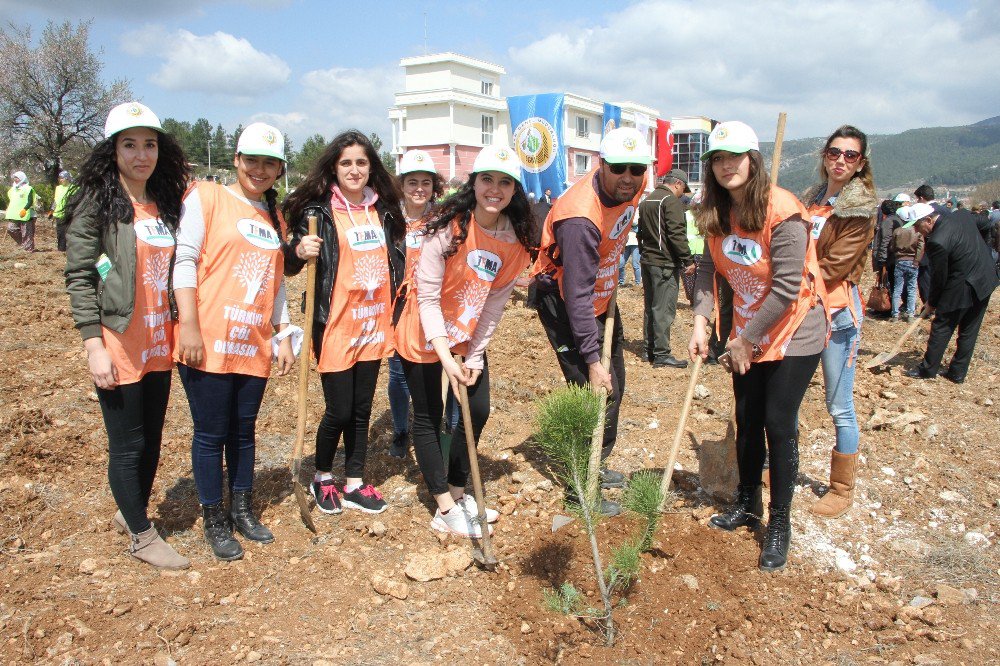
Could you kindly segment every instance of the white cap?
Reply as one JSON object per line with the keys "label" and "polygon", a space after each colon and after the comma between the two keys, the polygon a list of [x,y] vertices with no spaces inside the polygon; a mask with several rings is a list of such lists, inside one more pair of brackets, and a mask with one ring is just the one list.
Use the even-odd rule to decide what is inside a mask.
{"label": "white cap", "polygon": [[653,161],[651,153],[645,138],[637,129],[630,127],[619,127],[607,133],[600,143],[600,157],[606,162],[613,164],[649,164]]}
{"label": "white cap", "polygon": [[910,205],[903,205],[896,210],[895,214],[905,223],[912,221],[910,217],[912,211]]}
{"label": "white cap", "polygon": [[515,152],[510,147],[503,145],[494,145],[483,148],[476,158],[471,172],[476,173],[494,171],[501,172],[514,178],[517,182],[521,182],[521,163]]}
{"label": "white cap", "polygon": [[911,220],[918,221],[927,217],[934,216],[938,214],[934,207],[927,203],[920,202],[912,205],[909,209],[909,216]]}
{"label": "white cap", "polygon": [[159,118],[146,106],[138,102],[129,102],[116,106],[111,110],[105,123],[104,136],[108,138],[123,130],[138,127],[146,127],[162,132],[163,130]]}
{"label": "white cap", "polygon": [[400,159],[399,174],[401,176],[410,173],[419,171],[437,174],[435,166],[429,153],[423,150],[415,149],[406,152]]}
{"label": "white cap", "polygon": [[741,154],[752,150],[759,151],[759,140],[753,129],[748,125],[739,121],[726,121],[718,124],[712,131],[708,138],[708,147],[701,157],[702,161],[709,158],[714,152],[724,151],[736,154]]}
{"label": "white cap", "polygon": [[274,127],[260,122],[255,122],[244,128],[238,140],[236,153],[241,154],[273,157],[285,162],[284,141],[282,133]]}
{"label": "white cap", "polygon": [[893,199],[893,201],[907,203],[911,202],[911,196],[905,193],[901,193],[896,195]]}

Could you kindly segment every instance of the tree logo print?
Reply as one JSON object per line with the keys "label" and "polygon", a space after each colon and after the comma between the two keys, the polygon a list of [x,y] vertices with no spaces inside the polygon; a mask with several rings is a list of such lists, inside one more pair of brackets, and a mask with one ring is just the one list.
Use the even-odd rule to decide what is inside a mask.
{"label": "tree logo print", "polygon": [[366,290],[364,301],[372,300],[374,296],[374,291],[386,283],[387,270],[383,257],[373,254],[369,254],[356,259],[354,263],[354,284]]}
{"label": "tree logo print", "polygon": [[269,255],[251,251],[241,253],[239,262],[234,266],[233,272],[240,285],[245,287],[246,291],[243,300],[244,304],[253,304],[259,295],[264,292],[273,276],[273,269]]}
{"label": "tree logo print", "polygon": [[163,253],[157,253],[148,257],[145,262],[145,270],[143,274],[143,284],[153,286],[157,294],[157,307],[163,306],[163,294],[167,289],[169,266],[169,258]]}
{"label": "tree logo print", "polygon": [[462,308],[458,321],[463,326],[468,327],[472,319],[478,319],[485,304],[490,291],[489,285],[478,282],[467,282],[456,294],[458,302]]}
{"label": "tree logo print", "polygon": [[763,297],[767,289],[767,284],[749,272],[741,269],[735,268],[727,272],[727,279],[733,289],[735,295],[741,299],[743,303],[737,303],[734,299],[733,308],[742,317],[749,320],[755,314],[751,307]]}

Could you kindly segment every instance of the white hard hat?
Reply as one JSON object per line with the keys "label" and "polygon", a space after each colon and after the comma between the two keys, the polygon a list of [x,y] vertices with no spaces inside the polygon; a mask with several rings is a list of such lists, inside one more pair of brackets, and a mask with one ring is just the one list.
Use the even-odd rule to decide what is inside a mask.
{"label": "white hard hat", "polygon": [[260,122],[255,122],[244,128],[238,140],[236,153],[241,154],[273,157],[285,162],[284,141],[282,133],[273,126]]}
{"label": "white hard hat", "polygon": [[898,208],[895,213],[904,223],[912,221],[915,221],[915,218],[911,220],[912,209],[909,205],[905,205]]}
{"label": "white hard hat", "polygon": [[614,164],[650,164],[653,160],[645,137],[636,129],[631,127],[619,127],[607,133],[600,144],[600,157],[606,162]]}
{"label": "white hard hat", "polygon": [[437,174],[433,160],[430,154],[423,150],[416,149],[405,152],[400,160],[399,173],[400,176],[410,173],[419,171]]}
{"label": "white hard hat", "polygon": [[485,146],[475,159],[472,172],[479,173],[489,171],[497,171],[508,175],[521,183],[521,164],[517,155],[510,147],[503,145]]}
{"label": "white hard hat", "polygon": [[893,201],[907,203],[911,202],[911,196],[905,193],[900,193],[894,197]]}
{"label": "white hard hat", "polygon": [[927,203],[920,202],[912,205],[909,209],[909,217],[914,221],[918,221],[925,218],[938,215],[938,214],[934,207]]}
{"label": "white hard hat", "polygon": [[714,152],[724,151],[736,154],[741,154],[752,150],[759,151],[759,140],[753,129],[748,125],[739,121],[727,121],[720,123],[713,129],[708,138],[708,149],[701,155],[702,160],[708,159]]}
{"label": "white hard hat", "polygon": [[138,102],[128,102],[114,107],[110,112],[105,124],[104,134],[105,138],[109,138],[115,134],[123,130],[138,127],[146,127],[162,132],[163,130],[159,118],[146,106]]}

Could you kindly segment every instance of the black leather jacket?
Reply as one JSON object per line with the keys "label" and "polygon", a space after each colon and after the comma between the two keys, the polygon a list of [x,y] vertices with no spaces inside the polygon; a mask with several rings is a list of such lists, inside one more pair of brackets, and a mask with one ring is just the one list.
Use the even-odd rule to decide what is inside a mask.
{"label": "black leather jacket", "polygon": [[[314,201],[306,206],[300,219],[290,221],[291,236],[285,256],[284,269],[285,275],[291,276],[299,273],[307,262],[299,258],[296,251],[302,237],[308,235],[308,213],[315,210],[319,218],[318,234],[322,241],[317,262],[317,288],[315,292],[314,322],[324,328],[328,319],[331,295],[336,279],[339,260],[339,242],[328,201]],[[401,211],[398,205],[386,205],[380,199],[375,205],[385,233],[389,263],[391,292],[394,305],[392,321],[394,326],[402,310],[404,298],[397,299],[396,294],[405,276],[405,235],[397,239],[392,238],[391,229],[395,223],[405,229]],[[305,311],[305,293],[302,298],[302,311]]]}

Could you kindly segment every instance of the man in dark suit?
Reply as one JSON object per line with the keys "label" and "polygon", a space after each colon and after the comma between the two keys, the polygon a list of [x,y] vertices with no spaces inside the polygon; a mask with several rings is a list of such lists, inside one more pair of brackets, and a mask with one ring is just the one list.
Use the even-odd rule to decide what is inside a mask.
{"label": "man in dark suit", "polygon": [[935,314],[924,359],[920,364],[906,373],[910,377],[923,379],[936,378],[945,351],[953,333],[958,329],[957,349],[944,376],[955,383],[964,383],[981,325],[992,293],[1000,280],[996,266],[986,245],[980,238],[973,215],[964,209],[943,215],[927,202],[913,205],[913,214],[918,217],[915,227],[926,239],[925,255],[930,258],[931,278],[927,304]]}

